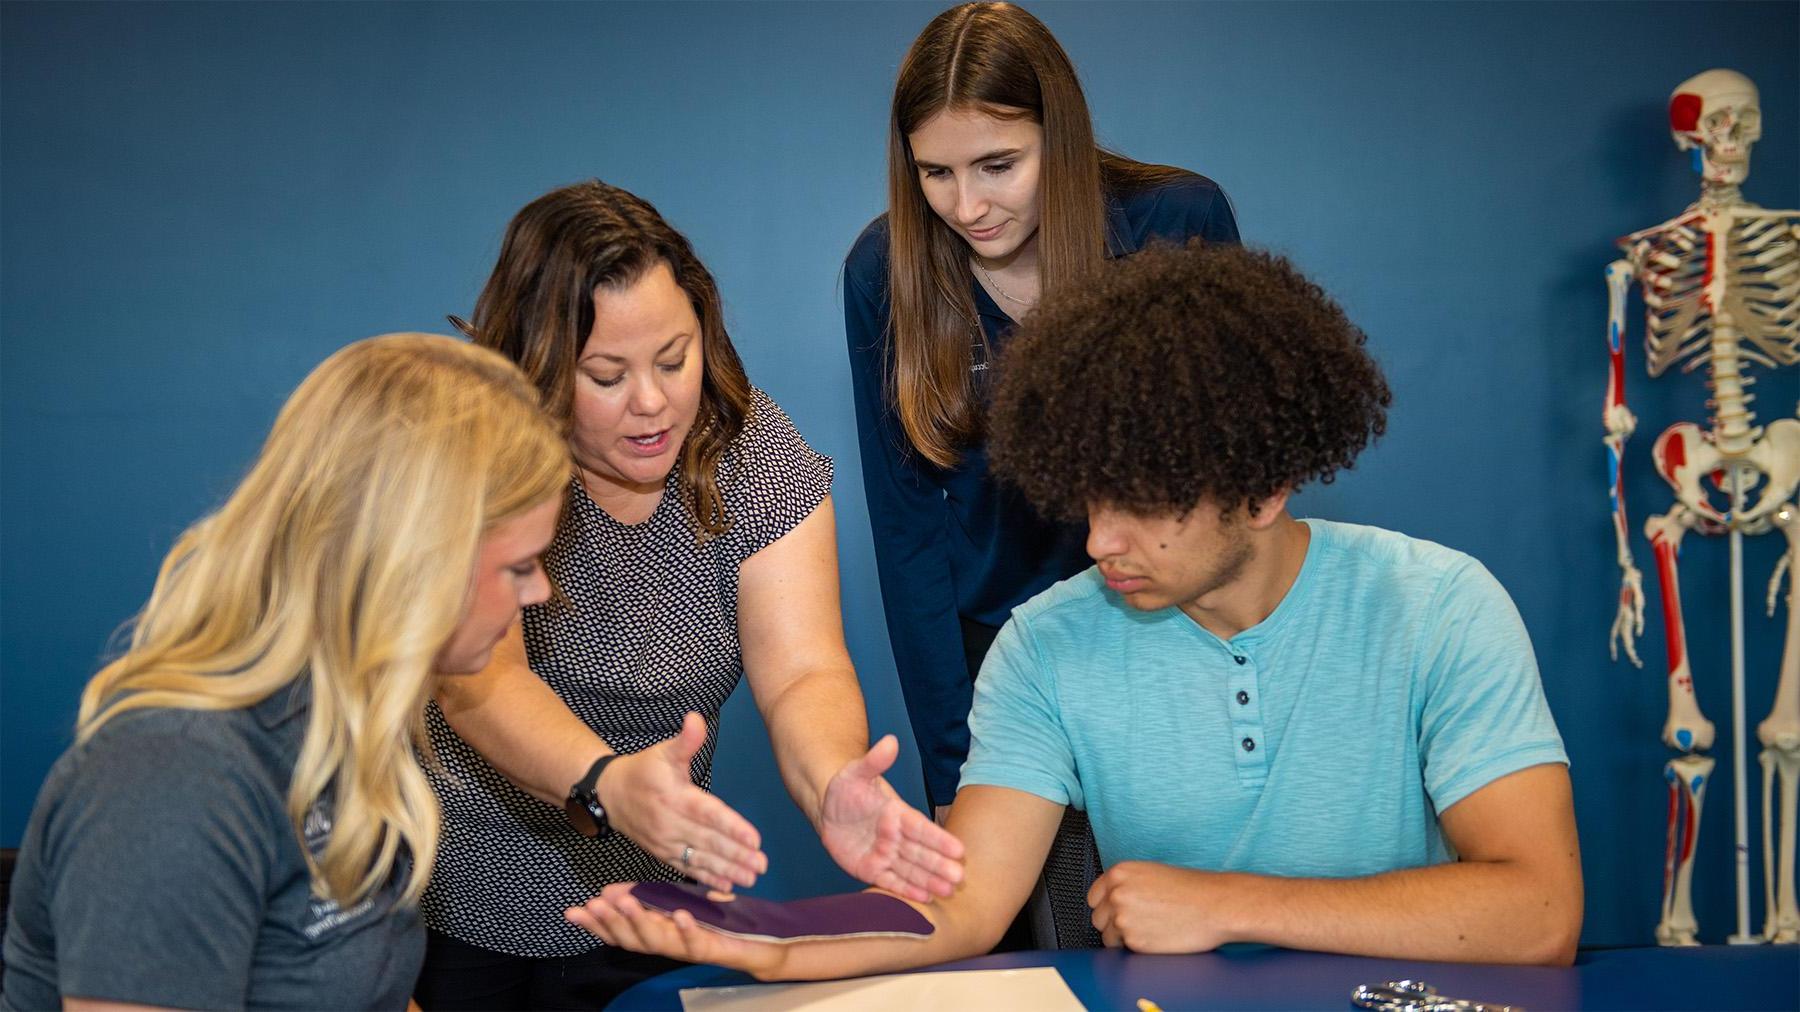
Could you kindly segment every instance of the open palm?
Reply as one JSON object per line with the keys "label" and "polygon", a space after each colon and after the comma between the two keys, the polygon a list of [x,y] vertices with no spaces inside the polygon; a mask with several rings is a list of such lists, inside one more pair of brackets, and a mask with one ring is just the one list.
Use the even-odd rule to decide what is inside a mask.
{"label": "open palm", "polygon": [[900,798],[882,775],[894,763],[898,750],[897,740],[889,734],[834,776],[827,786],[820,823],[820,837],[829,854],[844,870],[861,881],[920,903],[950,895],[962,878],[963,843]]}

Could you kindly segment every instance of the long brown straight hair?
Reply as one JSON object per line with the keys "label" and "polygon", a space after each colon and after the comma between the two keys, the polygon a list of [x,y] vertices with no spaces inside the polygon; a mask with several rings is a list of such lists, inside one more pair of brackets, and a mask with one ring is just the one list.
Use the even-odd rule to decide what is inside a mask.
{"label": "long brown straight hair", "polygon": [[451,322],[477,342],[515,362],[538,389],[545,408],[566,436],[572,431],[577,362],[595,323],[595,289],[628,287],[659,263],[666,263],[691,304],[700,324],[703,374],[697,417],[679,453],[680,489],[699,538],[723,534],[729,523],[716,479],[717,466],[727,447],[741,432],[752,406],[751,385],[726,331],[716,283],[687,240],[645,200],[621,188],[593,180],[553,190],[523,207],[508,225],[496,265],[477,301],[472,324],[451,316]]}
{"label": "long brown straight hair", "polygon": [[1047,28],[1030,13],[1009,3],[967,3],[942,12],[920,33],[902,63],[893,97],[888,148],[889,289],[892,318],[888,394],[910,443],[928,460],[944,468],[957,464],[962,447],[980,436],[980,413],[971,373],[972,348],[984,340],[970,287],[969,246],[933,211],[923,196],[908,137],[933,117],[952,109],[974,109],[1003,118],[1028,117],[1043,128],[1044,144],[1039,189],[1041,220],[1038,234],[1041,288],[1048,294],[1101,265],[1106,251],[1106,187],[1128,190],[1186,175],[1182,170],[1132,161],[1098,148],[1083,92],[1070,59]]}

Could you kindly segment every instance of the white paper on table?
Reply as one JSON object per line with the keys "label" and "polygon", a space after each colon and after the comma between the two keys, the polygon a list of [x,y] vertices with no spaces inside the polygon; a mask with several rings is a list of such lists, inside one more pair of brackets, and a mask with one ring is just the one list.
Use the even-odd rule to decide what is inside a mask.
{"label": "white paper on table", "polygon": [[685,1012],[761,1012],[765,1010],[804,1010],[810,1012],[917,1012],[921,1009],[983,1009],[998,1012],[1086,1012],[1057,971],[1049,966],[1020,969],[952,971],[889,975],[828,982],[789,984],[765,984],[707,988],[689,988],[679,991]]}

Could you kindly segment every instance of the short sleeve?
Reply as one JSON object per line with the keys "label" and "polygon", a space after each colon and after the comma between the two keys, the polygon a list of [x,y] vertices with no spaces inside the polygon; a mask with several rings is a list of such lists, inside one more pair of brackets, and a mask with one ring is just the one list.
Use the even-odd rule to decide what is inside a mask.
{"label": "short sleeve", "polygon": [[1183,245],[1196,237],[1210,244],[1237,244],[1241,240],[1233,206],[1227,194],[1214,180],[1197,174],[1186,173],[1181,176],[1150,191],[1154,200],[1153,206],[1143,214],[1141,239],[1146,242],[1155,240]]}
{"label": "short sleeve", "polygon": [[1189,235],[1199,236],[1209,243],[1236,244],[1240,243],[1240,235],[1233,207],[1226,193],[1215,184],[1199,199],[1192,200],[1188,206],[1188,223]]}
{"label": "short sleeve", "polygon": [[975,683],[973,708],[968,721],[971,739],[968,759],[963,766],[959,789],[978,785],[1007,787],[1035,795],[1055,803],[1081,808],[1085,807],[1073,751],[1057,706],[1053,671],[1044,663],[1026,624],[1016,617],[1004,624],[988,653]]}
{"label": "short sleeve", "polygon": [[722,462],[718,478],[730,525],[728,542],[739,563],[776,541],[807,518],[830,493],[833,477],[832,459],[812,449],[783,410],[760,389],[753,389],[752,412]]}
{"label": "short sleeve", "polygon": [[241,1008],[245,1003],[275,855],[269,798],[244,771],[251,759],[178,732],[97,737],[45,827],[41,871],[54,938],[59,988],[63,995],[186,1008]]}
{"label": "short sleeve", "polygon": [[1446,574],[1435,601],[1433,620],[1425,630],[1422,654],[1424,689],[1420,727],[1420,747],[1425,785],[1439,814],[1494,780],[1534,765],[1569,762],[1548,706],[1529,636],[1512,600],[1496,579],[1473,558]]}

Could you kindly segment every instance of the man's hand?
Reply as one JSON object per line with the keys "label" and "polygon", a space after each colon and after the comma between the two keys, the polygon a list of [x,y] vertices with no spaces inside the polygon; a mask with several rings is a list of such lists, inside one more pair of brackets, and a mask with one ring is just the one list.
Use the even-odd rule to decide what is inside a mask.
{"label": "man's hand", "polygon": [[1114,865],[1096,880],[1086,897],[1093,911],[1092,922],[1107,946],[1146,953],[1189,953],[1209,951],[1228,941],[1219,914],[1218,874],[1150,862],[1128,861]]}
{"label": "man's hand", "polygon": [[700,714],[689,712],[678,736],[648,749],[616,759],[604,770],[597,789],[611,825],[656,858],[711,888],[729,892],[734,885],[751,886],[768,865],[756,828],[722,801],[693,784],[689,765],[707,737],[705,723]]}
{"label": "man's hand", "polygon": [[695,963],[719,965],[744,971],[760,979],[771,979],[782,965],[785,954],[783,945],[728,936],[702,928],[686,910],[678,911],[672,916],[645,908],[631,894],[634,883],[613,883],[583,906],[567,908],[565,918],[612,945],[632,951],[660,955]]}
{"label": "man's hand", "polygon": [[963,843],[902,800],[882,776],[897,757],[897,740],[890,734],[876,743],[865,755],[849,763],[828,782],[820,814],[819,835],[828,852],[844,870],[862,881],[917,902],[930,902],[933,897],[949,897],[963,877]]}

